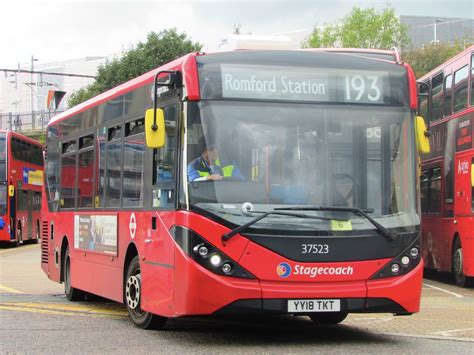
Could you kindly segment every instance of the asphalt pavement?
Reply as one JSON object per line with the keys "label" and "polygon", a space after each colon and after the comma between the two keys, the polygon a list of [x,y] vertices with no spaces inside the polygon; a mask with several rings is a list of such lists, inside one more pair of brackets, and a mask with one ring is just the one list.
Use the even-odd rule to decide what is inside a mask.
{"label": "asphalt pavement", "polygon": [[424,281],[421,312],[412,316],[396,317],[386,314],[351,314],[341,325],[324,327],[315,325],[306,317],[241,317],[235,318],[195,317],[170,320],[163,331],[147,331],[135,328],[128,318],[124,306],[110,301],[99,299],[87,302],[70,302],[64,297],[62,285],[49,281],[40,267],[40,245],[27,245],[14,249],[0,249],[0,353],[199,353],[298,353],[302,352],[323,353],[474,353],[474,289],[461,289],[453,284],[448,274],[429,273]]}

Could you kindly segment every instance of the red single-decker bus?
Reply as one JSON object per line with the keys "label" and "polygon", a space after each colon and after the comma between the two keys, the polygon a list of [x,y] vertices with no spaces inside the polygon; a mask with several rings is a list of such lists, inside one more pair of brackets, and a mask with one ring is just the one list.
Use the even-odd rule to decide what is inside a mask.
{"label": "red single-decker bus", "polygon": [[67,299],[78,300],[90,292],[125,304],[133,322],[141,328],[162,327],[167,318],[194,315],[227,314],[303,314],[320,323],[340,323],[350,312],[382,312],[403,315],[419,312],[423,269],[420,247],[420,221],[417,164],[417,93],[415,77],[409,65],[391,60],[311,50],[245,50],[216,53],[192,53],[145,74],[81,104],[51,119],[47,128],[45,185],[43,199],[42,267],[52,281],[64,282]]}

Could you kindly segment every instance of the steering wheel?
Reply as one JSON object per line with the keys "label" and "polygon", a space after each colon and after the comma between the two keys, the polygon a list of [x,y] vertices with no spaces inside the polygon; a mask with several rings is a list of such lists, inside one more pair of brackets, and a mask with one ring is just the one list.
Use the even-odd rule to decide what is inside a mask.
{"label": "steering wheel", "polygon": [[[353,196],[354,192],[355,183],[353,178],[351,175],[344,173],[335,173],[337,174],[332,174],[333,181],[335,181],[334,188],[347,202]],[[339,181],[340,180],[350,180],[351,182],[351,187],[347,195],[344,196],[341,191],[337,188],[337,181]]]}

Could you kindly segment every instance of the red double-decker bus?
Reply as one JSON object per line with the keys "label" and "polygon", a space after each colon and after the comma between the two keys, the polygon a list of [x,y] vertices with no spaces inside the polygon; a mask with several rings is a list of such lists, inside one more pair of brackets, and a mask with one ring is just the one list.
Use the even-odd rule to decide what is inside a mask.
{"label": "red double-decker bus", "polygon": [[474,282],[474,168],[473,126],[474,122],[474,65],[474,46],[471,46],[458,55],[439,66],[420,79],[423,96],[420,100],[420,114],[429,120],[431,135],[431,153],[422,156],[421,201],[423,217],[423,252],[426,268],[452,272],[458,285],[464,287]]}
{"label": "red double-decker bus", "polygon": [[169,317],[217,314],[304,314],[321,323],[339,323],[351,312],[382,312],[404,315],[419,312],[423,267],[420,248],[420,222],[415,133],[425,130],[416,117],[417,97],[415,76],[408,65],[393,61],[308,50],[244,50],[215,53],[191,53],[83,103],[53,118],[47,126],[46,163],[43,218],[42,267],[50,279],[64,283],[67,298],[78,301],[87,292],[126,304],[131,319],[139,328],[161,327]]}
{"label": "red double-decker bus", "polygon": [[42,145],[33,139],[12,131],[0,130],[0,223],[3,227],[0,231],[0,242],[12,243],[17,246],[26,241],[37,242],[40,237],[41,203],[41,193],[43,181],[43,152]]}

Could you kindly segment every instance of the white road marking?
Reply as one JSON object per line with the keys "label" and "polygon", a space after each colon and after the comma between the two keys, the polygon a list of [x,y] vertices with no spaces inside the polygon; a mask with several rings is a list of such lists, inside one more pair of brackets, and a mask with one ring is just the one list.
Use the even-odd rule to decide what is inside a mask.
{"label": "white road marking", "polygon": [[447,336],[451,336],[451,333],[455,333],[459,332],[468,331],[474,330],[474,328],[470,328],[456,329],[444,331],[440,331],[431,333],[431,334],[436,335]]}
{"label": "white road marking", "polygon": [[461,295],[451,291],[446,290],[442,288],[435,286],[424,283],[424,285],[428,287],[445,293],[455,296],[457,298],[463,298],[465,297]]}

